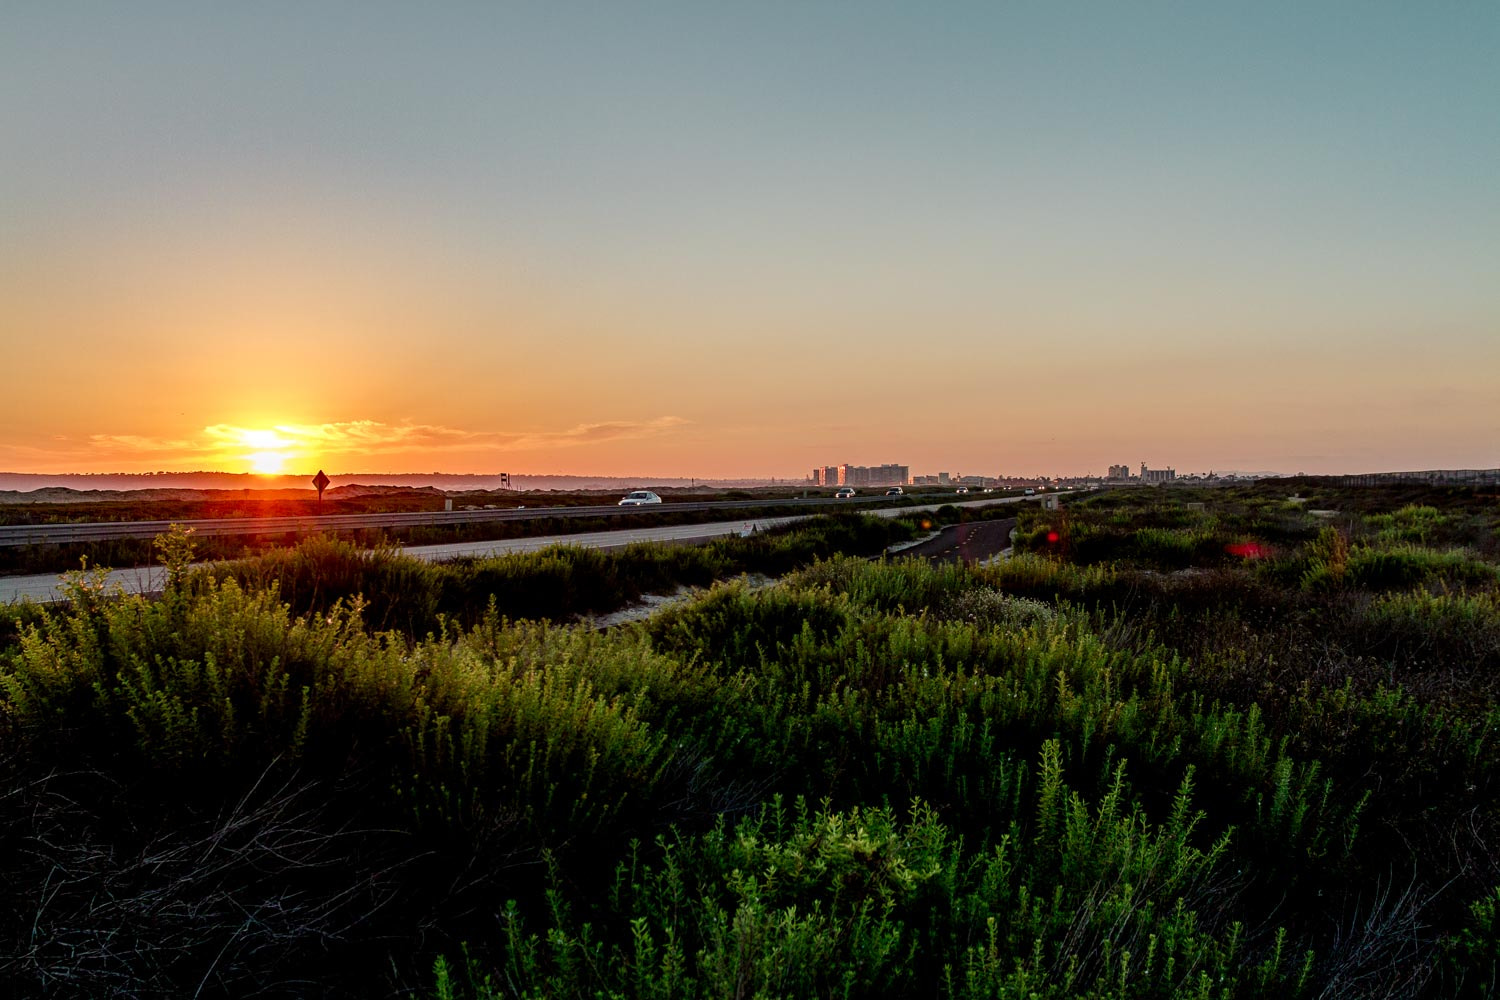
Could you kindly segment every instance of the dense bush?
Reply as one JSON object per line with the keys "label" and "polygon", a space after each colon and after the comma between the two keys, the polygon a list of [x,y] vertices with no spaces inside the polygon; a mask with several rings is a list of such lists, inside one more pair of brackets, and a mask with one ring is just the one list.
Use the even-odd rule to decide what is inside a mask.
{"label": "dense bush", "polygon": [[[1255,494],[1201,512],[1164,493],[1024,515],[1023,538],[1050,524],[1069,543],[982,567],[826,556],[876,549],[911,528],[859,519],[688,549],[572,550],[439,567],[326,541],[209,574],[188,574],[183,550],[168,553],[172,582],[161,601],[108,594],[89,576],[75,578],[68,606],[8,613],[12,643],[0,648],[0,971],[17,992],[140,995],[724,996],[1183,997],[1493,995],[1496,984],[1495,886],[1499,885],[1500,587],[1483,552],[1462,539],[1383,538],[1352,520],[1328,524]],[[517,612],[557,620],[653,589],[747,573],[790,574],[777,586],[723,583],[640,624],[607,630],[512,619]],[[1075,542],[1134,531],[1108,562],[1078,566]],[[1257,521],[1280,525],[1275,543],[1247,531]],[[1489,515],[1437,507],[1460,526]]]}
{"label": "dense bush", "polygon": [[950,997],[1297,996],[1309,986],[1313,957],[1287,955],[1282,938],[1248,969],[1244,929],[1212,910],[1224,890],[1228,837],[1202,848],[1194,846],[1190,781],[1184,781],[1163,826],[1154,826],[1128,805],[1122,767],[1097,807],[1088,807],[1062,780],[1056,742],[1042,747],[1035,832],[1031,839],[1007,834],[986,853],[967,852],[930,807],[916,801],[901,818],[887,806],[811,811],[801,799],[789,810],[779,797],[730,830],[722,821],[708,834],[660,840],[645,863],[636,844],[595,915],[602,925],[628,928],[628,934],[608,937],[577,915],[556,889],[542,921],[546,935],[530,930],[514,901],[504,910],[502,943],[494,960],[501,974],[471,959],[458,971],[437,960],[437,996],[808,997],[946,996]]}

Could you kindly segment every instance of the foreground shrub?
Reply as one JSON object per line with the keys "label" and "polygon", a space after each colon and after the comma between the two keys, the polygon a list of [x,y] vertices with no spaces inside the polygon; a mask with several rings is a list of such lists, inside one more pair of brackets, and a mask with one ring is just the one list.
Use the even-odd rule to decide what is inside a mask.
{"label": "foreground shrub", "polygon": [[[603,636],[538,626],[513,627],[495,614],[470,634],[409,645],[403,636],[367,632],[355,606],[295,619],[274,592],[246,593],[233,580],[170,591],[162,601],[108,594],[81,580],[69,608],[47,612],[0,661],[0,842],[8,846],[0,878],[9,888],[0,918],[6,974],[33,987],[71,981],[80,992],[117,992],[116,984],[140,983],[145,992],[173,992],[215,982],[239,996],[298,976],[348,974],[329,954],[345,958],[400,929],[403,936],[444,914],[463,914],[543,851],[624,832],[644,832],[692,809],[697,743],[681,737],[671,742],[650,722],[682,718],[712,695],[698,688],[703,675],[650,652],[639,635]],[[352,980],[381,975],[378,961]]]}
{"label": "foreground shrub", "polygon": [[1020,815],[995,845],[970,850],[920,801],[900,820],[889,807],[810,810],[801,800],[789,811],[778,797],[731,831],[722,821],[707,835],[663,837],[649,853],[637,846],[618,869],[606,901],[583,918],[562,887],[552,889],[545,913],[529,919],[514,900],[501,913],[505,932],[498,950],[484,962],[472,956],[456,968],[440,958],[435,970],[437,996],[875,997],[904,995],[1076,997],[1296,996],[1306,990],[1313,958],[1286,955],[1280,936],[1262,946],[1261,961],[1247,964],[1245,929],[1219,914],[1232,885],[1221,870],[1229,838],[1203,849],[1194,845],[1190,779],[1179,788],[1169,819],[1158,829],[1130,805],[1122,764],[1098,806],[1090,807],[1062,781],[1058,746],[1043,747],[1029,834]]}
{"label": "foreground shrub", "polygon": [[[1287,589],[1266,568],[1228,565],[1181,574],[1128,565],[1072,566],[1059,556],[1027,556],[983,568],[841,558],[806,565],[778,585],[725,584],[641,624],[601,631],[509,620],[501,600],[459,587],[455,608],[418,600],[431,634],[377,629],[357,596],[298,612],[275,587],[173,575],[162,601],[123,598],[77,577],[71,603],[17,622],[17,645],[0,652],[0,941],[0,970],[24,992],[293,993],[384,995],[409,990],[445,951],[438,992],[544,996],[599,995],[1098,996],[1436,996],[1493,989],[1491,888],[1500,880],[1495,656],[1496,588],[1428,577],[1419,589],[1372,593],[1349,584],[1364,545],[1337,531],[1278,561],[1298,565]],[[619,562],[540,560],[568,601],[589,591],[563,564],[628,581],[717,565],[735,551],[779,559],[802,543],[766,536]],[[298,578],[326,584],[350,553],[326,551]],[[1339,585],[1297,586],[1312,556],[1343,574]],[[1173,531],[1203,529],[1207,517],[1185,511]]]}

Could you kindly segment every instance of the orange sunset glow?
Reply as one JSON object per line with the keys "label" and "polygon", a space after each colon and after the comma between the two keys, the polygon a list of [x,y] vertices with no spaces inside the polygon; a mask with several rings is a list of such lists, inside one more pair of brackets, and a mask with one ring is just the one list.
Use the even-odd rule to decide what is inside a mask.
{"label": "orange sunset glow", "polygon": [[216,469],[267,474],[333,470],[803,478],[825,463],[907,463],[915,473],[1100,474],[1112,463],[1288,473],[1500,466],[1500,184],[1500,85],[1493,9],[1443,19],[1394,8],[1356,23],[1311,9],[1178,12],[997,7],[941,18],[915,7],[862,13],[858,34],[831,8],[714,17],[708,10],[598,18],[536,9],[391,10],[350,23],[328,11],[237,13],[232,31],[211,14],[145,5],[73,16],[26,4],[4,14],[0,67],[9,156],[0,180],[0,318],[6,391],[0,401],[0,469],[45,473]]}
{"label": "orange sunset glow", "polygon": [[250,463],[250,471],[261,474],[279,474],[285,470],[288,456],[284,453],[274,452],[256,452],[248,456]]}
{"label": "orange sunset glow", "polygon": [[11,997],[808,1000],[1500,1000],[1500,0],[1066,0],[461,0],[457,2],[0,0],[0,945],[0,982]]}
{"label": "orange sunset glow", "polygon": [[279,474],[286,470],[288,461],[295,457],[295,453],[284,450],[293,443],[272,430],[247,430],[240,430],[241,440],[246,447],[259,449],[248,453],[245,457],[249,464],[248,471],[268,475]]}

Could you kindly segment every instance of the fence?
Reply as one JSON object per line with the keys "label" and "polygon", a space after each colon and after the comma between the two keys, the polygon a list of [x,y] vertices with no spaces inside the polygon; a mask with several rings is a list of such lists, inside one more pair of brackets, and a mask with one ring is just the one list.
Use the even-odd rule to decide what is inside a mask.
{"label": "fence", "polygon": [[1355,486],[1398,484],[1412,483],[1430,485],[1474,486],[1500,485],[1500,469],[1437,470],[1373,473],[1325,477],[1341,485]]}

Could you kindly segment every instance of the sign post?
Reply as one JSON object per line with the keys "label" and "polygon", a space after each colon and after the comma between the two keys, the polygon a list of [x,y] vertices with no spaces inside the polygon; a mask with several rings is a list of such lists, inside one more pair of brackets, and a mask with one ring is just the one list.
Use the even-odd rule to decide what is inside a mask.
{"label": "sign post", "polygon": [[321,513],[321,503],[324,490],[330,484],[330,480],[321,468],[311,482],[318,492],[318,504],[319,510]]}

